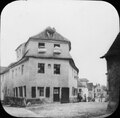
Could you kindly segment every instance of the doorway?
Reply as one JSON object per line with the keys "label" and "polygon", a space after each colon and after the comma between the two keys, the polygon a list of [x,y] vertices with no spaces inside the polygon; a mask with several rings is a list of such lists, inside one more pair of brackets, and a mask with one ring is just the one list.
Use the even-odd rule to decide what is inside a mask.
{"label": "doorway", "polygon": [[69,101],[69,88],[67,87],[63,87],[61,90],[61,103],[68,103]]}
{"label": "doorway", "polygon": [[58,87],[54,87],[53,92],[53,101],[55,102],[59,102],[60,100],[60,88]]}

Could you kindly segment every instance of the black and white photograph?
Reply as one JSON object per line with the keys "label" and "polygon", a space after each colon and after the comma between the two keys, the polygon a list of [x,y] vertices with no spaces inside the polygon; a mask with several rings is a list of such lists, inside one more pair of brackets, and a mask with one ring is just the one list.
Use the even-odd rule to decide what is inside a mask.
{"label": "black and white photograph", "polygon": [[11,116],[22,117],[63,118],[103,118],[111,115],[117,108],[119,104],[120,92],[120,40],[119,17],[117,10],[112,4],[103,1],[59,0],[19,0],[10,3],[5,6],[2,11],[1,16],[0,57],[0,101],[5,112]]}

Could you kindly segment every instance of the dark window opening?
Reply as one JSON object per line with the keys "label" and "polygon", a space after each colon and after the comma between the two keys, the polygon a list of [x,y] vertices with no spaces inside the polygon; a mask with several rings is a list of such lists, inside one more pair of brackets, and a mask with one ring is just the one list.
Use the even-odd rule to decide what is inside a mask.
{"label": "dark window opening", "polygon": [[26,98],[26,86],[24,86],[24,95]]}
{"label": "dark window opening", "polygon": [[23,74],[24,66],[25,65],[22,65],[21,70],[21,74]]}
{"label": "dark window opening", "polygon": [[60,47],[60,44],[54,44],[54,47]]}
{"label": "dark window opening", "polygon": [[18,88],[17,87],[15,88],[16,92],[16,97],[18,97]]}
{"label": "dark window opening", "polygon": [[45,43],[38,43],[38,48],[45,48]]}
{"label": "dark window opening", "polygon": [[13,88],[14,96],[15,98],[15,88]]}
{"label": "dark window opening", "polygon": [[39,91],[39,96],[44,96],[44,87],[38,87]]}
{"label": "dark window opening", "polygon": [[46,97],[50,97],[50,87],[46,87]]}
{"label": "dark window opening", "polygon": [[31,97],[34,98],[36,97],[36,87],[32,87],[31,89],[32,93],[31,92]]}
{"label": "dark window opening", "polygon": [[60,64],[54,64],[54,74],[60,74]]}
{"label": "dark window opening", "polygon": [[20,98],[21,97],[23,97],[23,91],[22,87],[19,87]]}
{"label": "dark window opening", "polygon": [[46,64],[40,63],[38,63],[38,73],[44,73],[44,65]]}

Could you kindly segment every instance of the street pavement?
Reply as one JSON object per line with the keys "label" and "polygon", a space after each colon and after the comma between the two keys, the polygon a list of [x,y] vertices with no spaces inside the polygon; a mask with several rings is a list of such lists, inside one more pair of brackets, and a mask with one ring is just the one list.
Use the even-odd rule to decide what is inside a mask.
{"label": "street pavement", "polygon": [[65,103],[67,104],[55,103],[43,104],[37,105],[33,105],[25,108],[11,107],[4,106],[4,108],[7,113],[13,115],[11,116],[24,117],[52,117],[57,118],[55,117],[60,118],[94,118],[92,117],[97,118],[102,118],[103,114],[105,116],[109,114],[106,113],[107,105],[109,103],[105,102],[81,102],[77,103]]}

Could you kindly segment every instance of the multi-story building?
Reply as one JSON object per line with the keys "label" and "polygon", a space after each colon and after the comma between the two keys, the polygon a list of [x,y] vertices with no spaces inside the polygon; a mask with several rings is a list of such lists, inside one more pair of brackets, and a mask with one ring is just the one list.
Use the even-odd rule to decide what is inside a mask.
{"label": "multi-story building", "polygon": [[75,65],[74,61],[71,56],[69,52],[71,49],[71,42],[67,39],[62,36],[53,28],[48,27],[42,32],[36,35],[29,38],[27,42],[23,43],[19,46],[17,47],[16,52],[17,56],[17,60],[16,62],[9,65],[6,70],[1,73],[1,75],[2,79],[5,75],[5,82],[3,90],[4,89],[5,90],[4,95],[18,97],[23,97],[27,99],[34,99],[38,98],[42,100],[52,102],[57,101],[66,102],[73,101],[77,99],[77,84],[78,74],[79,70],[78,69]]}

